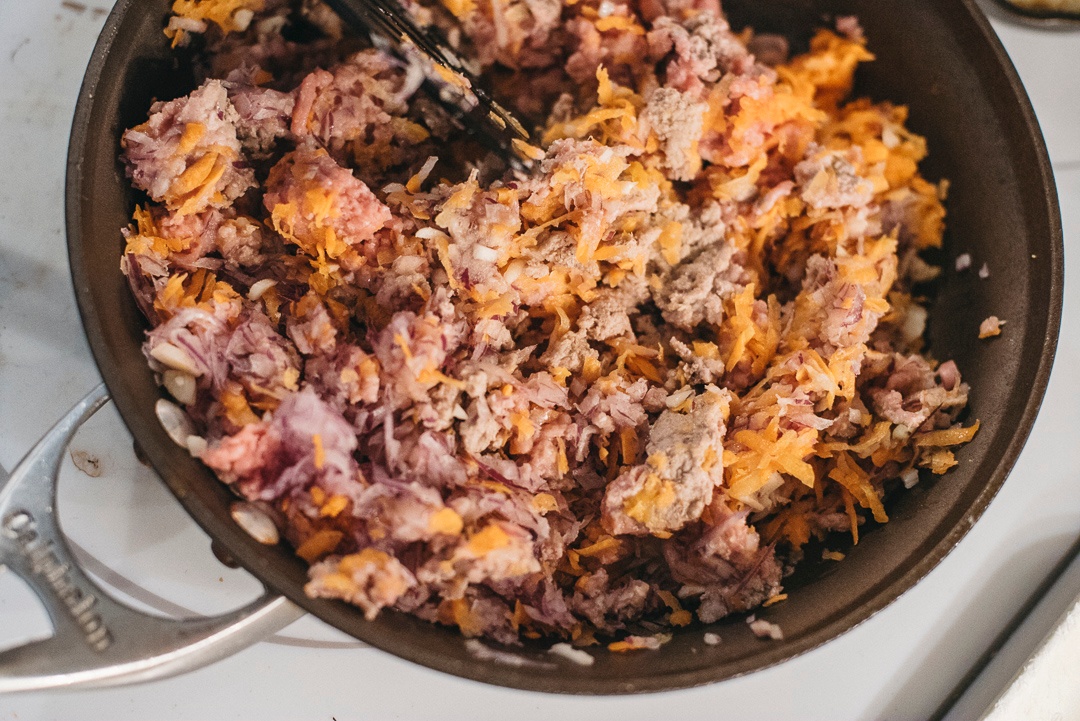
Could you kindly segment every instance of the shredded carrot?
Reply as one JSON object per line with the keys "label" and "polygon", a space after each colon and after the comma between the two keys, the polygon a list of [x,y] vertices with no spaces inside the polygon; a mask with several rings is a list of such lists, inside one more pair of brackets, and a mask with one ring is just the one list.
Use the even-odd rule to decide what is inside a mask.
{"label": "shredded carrot", "polygon": [[925,433],[915,437],[914,443],[917,447],[938,446],[949,446],[962,444],[971,441],[980,427],[980,423],[977,419],[974,424],[967,428],[953,428]]}
{"label": "shredded carrot", "polygon": [[325,452],[320,434],[312,434],[312,440],[314,451],[314,465],[317,470],[321,470],[324,466],[325,462]]}

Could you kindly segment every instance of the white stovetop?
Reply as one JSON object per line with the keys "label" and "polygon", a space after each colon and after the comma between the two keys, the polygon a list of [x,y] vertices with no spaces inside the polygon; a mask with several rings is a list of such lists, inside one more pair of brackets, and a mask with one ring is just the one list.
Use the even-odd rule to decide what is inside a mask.
{"label": "white stovetop", "polygon": [[[493,688],[422,669],[362,645],[308,618],[274,638],[204,670],[168,681],[105,691],[33,694],[0,698],[0,720],[317,719],[614,719],[925,719],[942,701],[1080,532],[1080,390],[1075,369],[1080,366],[1080,253],[1066,257],[1065,308],[1057,362],[1042,412],[1016,469],[982,519],[958,547],[929,577],[874,618],[821,648],[772,669],[700,689],[630,698],[557,697]],[[99,380],[74,307],[63,234],[63,179],[68,130],[81,78],[110,0],[0,2],[0,465],[10,470],[43,432]],[[82,430],[71,448],[100,458],[102,475],[90,478],[68,462],[62,476],[60,505],[67,534],[91,556],[89,570],[141,601],[166,612],[226,610],[255,595],[258,585],[243,572],[227,570],[209,553],[209,542],[149,471],[135,460],[129,436],[111,408],[104,409]],[[1059,187],[1067,246],[1080,243],[1080,38],[1080,33],[1040,32],[996,24],[1028,88],[1046,136]],[[49,629],[32,596],[11,573],[0,573],[0,645]]]}

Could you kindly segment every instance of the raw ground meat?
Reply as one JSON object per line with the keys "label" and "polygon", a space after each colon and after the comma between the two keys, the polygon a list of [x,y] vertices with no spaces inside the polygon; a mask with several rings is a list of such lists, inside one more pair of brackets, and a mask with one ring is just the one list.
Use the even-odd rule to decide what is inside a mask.
{"label": "raw ground meat", "polygon": [[[952,450],[976,431],[957,422],[970,393],[956,365],[920,354],[927,315],[910,288],[937,274],[917,253],[941,245],[944,189],[917,174],[926,143],[904,127],[904,107],[848,98],[855,66],[871,58],[853,17],[818,32],[807,53],[792,57],[783,37],[732,32],[715,0],[614,0],[409,3],[420,20],[437,24],[489,76],[502,102],[528,112],[539,158],[527,172],[512,171],[461,133],[423,90],[421,66],[365,47],[320,2],[275,0],[216,16],[210,0],[181,7],[167,26],[177,44],[196,43],[200,81],[192,93],[151,106],[148,121],[124,133],[122,160],[134,186],[147,194],[126,230],[121,267],[151,328],[144,346],[149,364],[191,422],[177,437],[251,505],[266,510],[310,569],[309,594],[354,603],[369,620],[388,607],[503,644],[540,638],[573,659],[579,647],[606,641],[612,651],[660,648],[674,628],[750,611],[781,594],[783,579],[811,542],[887,521],[888,492],[957,464]],[[779,639],[780,629],[756,620],[753,632]]]}

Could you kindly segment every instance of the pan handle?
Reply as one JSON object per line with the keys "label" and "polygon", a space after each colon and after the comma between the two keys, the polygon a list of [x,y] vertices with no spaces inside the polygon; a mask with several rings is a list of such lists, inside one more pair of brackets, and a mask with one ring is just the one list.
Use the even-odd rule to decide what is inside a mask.
{"label": "pan handle", "polygon": [[30,585],[46,608],[54,627],[53,636],[0,652],[0,693],[58,688],[100,687],[160,679],[204,666],[237,652],[294,622],[305,613],[289,600],[268,591],[244,607],[216,617],[172,619],[145,614],[115,600],[89,578],[79,566],[63,536],[55,510],[57,478],[65,450],[78,427],[109,400],[103,383],[78,402],[27,454],[6,480],[0,477],[0,571],[6,566]]}

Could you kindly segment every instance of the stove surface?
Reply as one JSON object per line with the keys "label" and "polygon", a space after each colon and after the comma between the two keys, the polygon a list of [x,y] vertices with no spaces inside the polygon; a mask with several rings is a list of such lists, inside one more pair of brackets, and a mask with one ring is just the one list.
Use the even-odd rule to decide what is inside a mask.
{"label": "stove surface", "polygon": [[[1073,370],[1080,366],[1080,255],[1067,254],[1064,315],[1057,361],[1040,418],[1014,472],[981,520],[949,557],[920,584],[858,628],[814,651],[770,669],[703,688],[631,698],[560,697],[489,687],[420,668],[368,647],[308,617],[232,658],[179,678],[132,687],[96,691],[38,693],[0,698],[0,721],[39,719],[125,720],[208,719],[479,719],[738,718],[769,719],[925,719],[938,707],[1080,533],[1080,388]],[[50,425],[100,380],[81,330],[68,274],[63,225],[64,162],[70,122],[82,74],[108,10],[107,0],[0,3],[0,296],[0,465],[10,470]],[[225,568],[211,553],[208,540],[150,470],[136,460],[129,435],[111,406],[103,409],[78,433],[62,472],[59,505],[63,525],[85,567],[123,601],[165,615],[221,612],[257,596],[261,587],[244,572]],[[1059,187],[1067,247],[1080,242],[1080,72],[1080,32],[1046,32],[993,22],[1026,84],[1046,136]],[[13,574],[0,572],[0,646],[49,633],[48,621],[33,596]]]}

